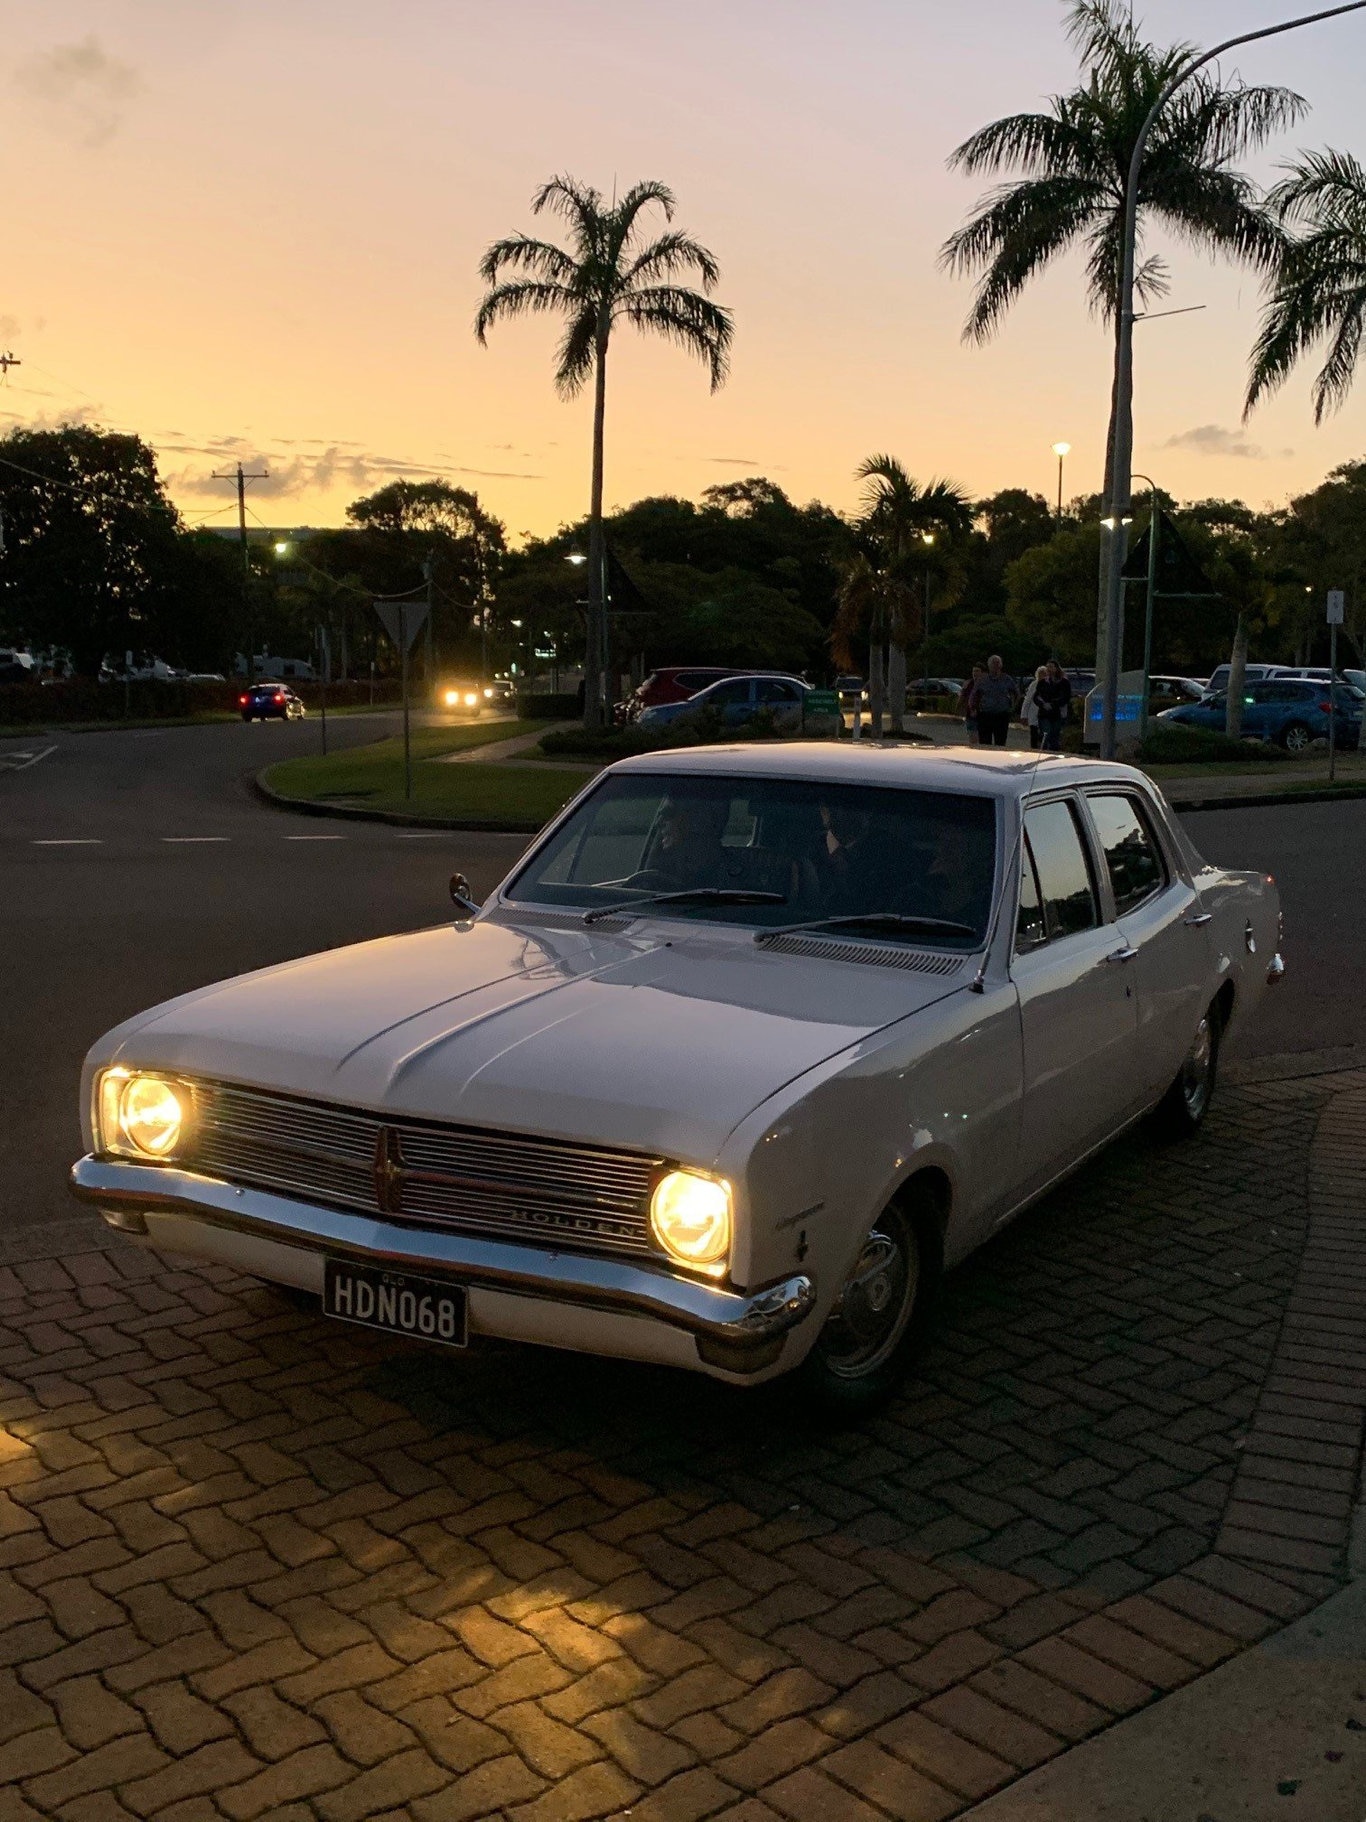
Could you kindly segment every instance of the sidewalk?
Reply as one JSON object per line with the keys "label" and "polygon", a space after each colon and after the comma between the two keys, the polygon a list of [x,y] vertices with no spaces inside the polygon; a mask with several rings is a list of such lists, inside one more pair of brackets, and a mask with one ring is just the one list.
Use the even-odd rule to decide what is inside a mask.
{"label": "sidewalk", "polygon": [[1362,1680],[1294,1655],[1359,1633],[1347,1552],[1366,1398],[1365,1074],[1332,1058],[1231,1070],[1203,1135],[1178,1151],[1127,1138],[955,1273],[924,1365],[886,1412],[844,1432],[813,1428],[781,1401],[604,1361],[489,1345],[454,1357],[382,1344],[230,1272],[148,1255],[81,1216],[44,1246],[0,1241],[0,1715],[2,1822],[252,1822],[453,1822],[581,1822],[630,1814],[633,1822],[942,1822],[975,1810],[987,1822],[1226,1822],[1300,1816],[1326,1822],[1361,1765]]}

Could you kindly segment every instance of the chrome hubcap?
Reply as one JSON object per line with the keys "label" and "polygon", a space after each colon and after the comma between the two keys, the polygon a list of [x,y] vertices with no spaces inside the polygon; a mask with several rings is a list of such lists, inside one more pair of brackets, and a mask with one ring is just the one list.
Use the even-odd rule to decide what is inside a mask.
{"label": "chrome hubcap", "polygon": [[1293,728],[1287,732],[1286,741],[1287,749],[1291,751],[1302,751],[1309,743],[1309,738],[1303,729]]}
{"label": "chrome hubcap", "polygon": [[1209,1017],[1202,1019],[1195,1038],[1182,1069],[1182,1092],[1188,1112],[1197,1117],[1201,1114],[1208,1099],[1213,1056],[1213,1040]]}
{"label": "chrome hubcap", "polygon": [[899,1215],[889,1210],[870,1233],[819,1344],[829,1370],[842,1377],[860,1377],[876,1369],[895,1348],[905,1330],[916,1301],[919,1275],[919,1256],[912,1233]]}

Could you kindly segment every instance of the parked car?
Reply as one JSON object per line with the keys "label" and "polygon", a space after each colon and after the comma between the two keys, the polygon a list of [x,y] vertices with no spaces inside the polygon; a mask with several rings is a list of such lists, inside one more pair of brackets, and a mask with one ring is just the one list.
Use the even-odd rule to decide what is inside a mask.
{"label": "parked car", "polygon": [[274,718],[284,720],[303,718],[306,712],[304,702],[282,682],[268,681],[251,685],[239,695],[239,709],[244,722]]}
{"label": "parked car", "polygon": [[636,724],[643,729],[660,729],[667,726],[695,724],[714,717],[722,728],[738,728],[762,715],[771,715],[778,732],[798,732],[802,725],[804,700],[811,688],[802,679],[779,673],[751,673],[731,676],[700,690],[686,701],[659,704],[641,711]]}
{"label": "parked car", "polygon": [[[1289,678],[1327,682],[1332,678],[1333,674],[1329,667],[1287,667],[1278,671],[1278,675]],[[1348,667],[1340,667],[1336,673],[1339,680],[1366,692],[1366,670]]]}
{"label": "parked car", "polygon": [[[1248,664],[1245,669],[1245,682],[1249,683],[1266,681],[1284,674],[1286,667],[1266,664]],[[1211,693],[1227,689],[1232,668],[1226,663],[1217,667],[1206,681],[1206,690]]]}
{"label": "parked car", "polygon": [[1210,1107],[1222,1045],[1252,1021],[1266,985],[1281,974],[1278,896],[1267,876],[1208,866],[1142,772],[1071,757],[804,743],[649,754],[608,767],[543,833],[481,910],[457,875],[454,922],[289,962],[181,996],[115,1027],[88,1054],[79,1098],[87,1151],[71,1172],[74,1192],[128,1238],[319,1294],[325,1315],[456,1347],[486,1335],[689,1369],[743,1386],[799,1369],[816,1399],[854,1409],[891,1390],[925,1328],[940,1276],[1119,1132],[1154,1109],[1173,1133],[1193,1132]]}
{"label": "parked car", "polygon": [[1154,714],[1162,712],[1168,708],[1202,701],[1207,693],[1204,684],[1197,680],[1181,676],[1167,675],[1152,675],[1149,679],[1149,711]]}
{"label": "parked car", "polygon": [[624,703],[618,705],[617,724],[628,724],[636,722],[645,709],[665,704],[684,702],[717,681],[746,673],[734,668],[711,666],[667,666],[652,670]]}
{"label": "parked car", "polygon": [[[1305,751],[1315,740],[1328,739],[1330,714],[1330,686],[1335,699],[1337,725],[1335,739],[1338,746],[1347,747],[1358,745],[1366,693],[1347,684],[1328,685],[1294,679],[1277,678],[1248,685],[1243,698],[1242,737],[1276,742],[1292,752]],[[1206,696],[1202,701],[1171,708],[1157,718],[1164,722],[1224,732],[1227,714],[1227,690]]]}

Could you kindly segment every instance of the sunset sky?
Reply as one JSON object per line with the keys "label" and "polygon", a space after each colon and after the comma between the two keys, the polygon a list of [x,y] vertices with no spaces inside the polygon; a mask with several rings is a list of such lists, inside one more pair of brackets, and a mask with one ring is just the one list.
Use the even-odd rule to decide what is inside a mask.
{"label": "sunset sky", "polygon": [[[272,525],[339,523],[348,500],[400,474],[439,471],[474,489],[517,538],[579,516],[586,509],[589,403],[559,403],[550,380],[555,329],[547,322],[502,325],[482,351],[471,337],[480,251],[492,237],[533,225],[527,201],[538,182],[560,170],[609,189],[651,175],[674,186],[682,224],[715,250],[738,325],[731,383],[711,397],[702,368],[665,344],[615,343],[608,420],[608,504],[762,472],[798,498],[855,504],[854,466],[870,452],[891,450],[918,476],[947,475],[978,495],[1008,484],[1053,490],[1055,439],[1069,440],[1068,493],[1098,486],[1108,379],[1106,332],[1088,316],[1074,263],[1038,284],[987,349],[959,341],[969,288],[937,270],[936,249],[974,201],[978,187],[945,171],[945,157],[966,134],[998,114],[1029,108],[1075,79],[1058,0],[694,0],[683,10],[642,0],[281,0],[12,0],[3,8],[6,226],[0,336],[23,362],[0,389],[0,426],[90,420],[147,436],[187,517],[229,523],[232,489],[207,477],[240,458],[273,474],[252,488],[253,509]],[[1306,369],[1246,426],[1239,422],[1245,357],[1256,319],[1257,281],[1174,248],[1172,305],[1208,308],[1139,328],[1135,465],[1184,498],[1224,494],[1275,504],[1366,449],[1366,373],[1346,410],[1316,431]],[[1312,115],[1265,163],[1321,143],[1365,153],[1366,13],[1241,52],[1236,65],[1249,80],[1288,82],[1312,102]],[[1286,0],[1148,0],[1141,13],[1155,37],[1216,39],[1286,15]]]}

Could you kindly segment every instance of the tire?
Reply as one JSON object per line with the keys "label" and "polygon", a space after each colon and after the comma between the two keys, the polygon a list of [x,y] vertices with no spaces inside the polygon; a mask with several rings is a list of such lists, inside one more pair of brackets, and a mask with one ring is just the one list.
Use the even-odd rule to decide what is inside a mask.
{"label": "tire", "polygon": [[794,1374],[794,1387],[826,1417],[853,1417],[877,1407],[894,1393],[927,1336],[942,1277],[942,1236],[939,1212],[931,1196],[911,1186],[878,1217],[840,1298],[806,1359]]}
{"label": "tire", "polygon": [[1160,1135],[1171,1140],[1181,1140],[1194,1136],[1205,1122],[1216,1088],[1222,1021],[1218,1008],[1211,1002],[1200,1022],[1187,1057],[1154,1113],[1153,1124]]}
{"label": "tire", "polygon": [[1313,737],[1311,729],[1303,722],[1295,721],[1286,725],[1277,737],[1279,743],[1287,752],[1298,753],[1305,752],[1312,743]]}
{"label": "tire", "polygon": [[253,718],[251,714],[243,710],[241,718],[245,724],[250,724]]}

